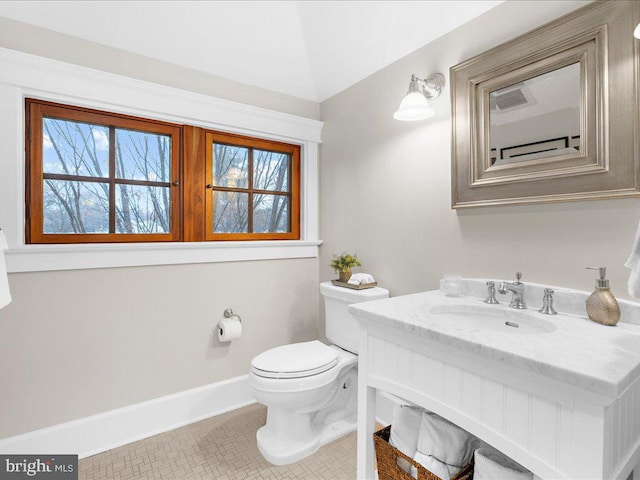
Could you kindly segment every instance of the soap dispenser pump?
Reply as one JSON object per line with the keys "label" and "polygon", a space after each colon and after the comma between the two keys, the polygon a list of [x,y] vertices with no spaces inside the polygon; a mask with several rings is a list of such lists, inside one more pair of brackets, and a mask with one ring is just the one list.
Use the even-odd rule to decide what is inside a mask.
{"label": "soap dispenser pump", "polygon": [[588,298],[586,302],[586,310],[589,317],[592,321],[605,325],[612,326],[617,324],[620,318],[621,314],[619,305],[616,299],[610,290],[610,284],[608,279],[606,279],[606,267],[587,267],[587,269],[599,270],[599,277],[596,281],[594,292]]}

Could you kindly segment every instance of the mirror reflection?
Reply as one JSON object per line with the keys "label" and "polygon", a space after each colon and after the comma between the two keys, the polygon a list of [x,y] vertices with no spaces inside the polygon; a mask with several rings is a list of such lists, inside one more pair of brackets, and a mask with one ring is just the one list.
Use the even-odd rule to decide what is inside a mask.
{"label": "mirror reflection", "polygon": [[489,135],[491,166],[497,166],[517,164],[521,162],[538,160],[580,151],[580,63],[575,63],[503,88],[489,93],[490,120],[490,130]]}

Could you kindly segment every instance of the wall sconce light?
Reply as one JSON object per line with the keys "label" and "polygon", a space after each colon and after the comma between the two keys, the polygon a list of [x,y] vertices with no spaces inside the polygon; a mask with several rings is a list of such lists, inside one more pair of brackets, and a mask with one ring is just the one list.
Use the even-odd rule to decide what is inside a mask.
{"label": "wall sconce light", "polygon": [[407,94],[402,101],[398,110],[394,113],[393,117],[398,120],[405,121],[414,121],[426,119],[434,115],[434,111],[428,103],[428,99],[435,99],[440,95],[445,83],[445,79],[442,74],[436,73],[425,79],[421,79],[414,74],[412,76]]}
{"label": "wall sconce light", "polygon": [[636,27],[633,33],[634,37],[638,39],[640,39],[640,22]]}

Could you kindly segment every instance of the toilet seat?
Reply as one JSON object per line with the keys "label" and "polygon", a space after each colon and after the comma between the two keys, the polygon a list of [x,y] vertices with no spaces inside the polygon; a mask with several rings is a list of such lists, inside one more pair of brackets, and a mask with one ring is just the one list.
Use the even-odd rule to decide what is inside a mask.
{"label": "toilet seat", "polygon": [[285,345],[268,350],[257,356],[252,361],[252,372],[263,378],[286,379],[303,378],[320,374],[333,368],[338,362],[338,354],[335,349],[329,347],[318,341],[314,341]]}

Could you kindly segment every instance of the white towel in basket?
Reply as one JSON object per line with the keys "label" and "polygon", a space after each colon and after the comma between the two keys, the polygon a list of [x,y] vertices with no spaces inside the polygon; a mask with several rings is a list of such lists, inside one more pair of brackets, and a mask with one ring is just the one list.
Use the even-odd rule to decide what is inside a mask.
{"label": "white towel in basket", "polygon": [[[393,415],[393,421],[390,434],[389,443],[406,455],[411,458],[416,454],[422,414],[424,410],[422,408],[408,405],[395,405]],[[408,473],[410,472],[411,464],[403,458],[398,457],[397,462],[398,466]]]}
{"label": "white towel in basket", "polygon": [[[425,412],[422,416],[417,451],[414,459],[442,479],[447,480],[459,473],[463,467],[470,463],[475,449],[480,445],[480,441],[463,429],[441,417],[431,412]],[[417,477],[417,470],[414,466],[411,474]]]}
{"label": "white towel in basket", "polygon": [[[414,460],[422,465],[433,474],[444,480],[450,480],[450,478],[460,472],[461,468],[450,466],[438,460],[432,456],[426,455],[418,451],[414,457]],[[411,465],[411,475],[417,479],[417,468]]]}
{"label": "white towel in basket", "polygon": [[533,474],[509,458],[494,449],[481,448],[476,450],[474,456],[475,460],[474,473],[474,480],[533,480]]}

